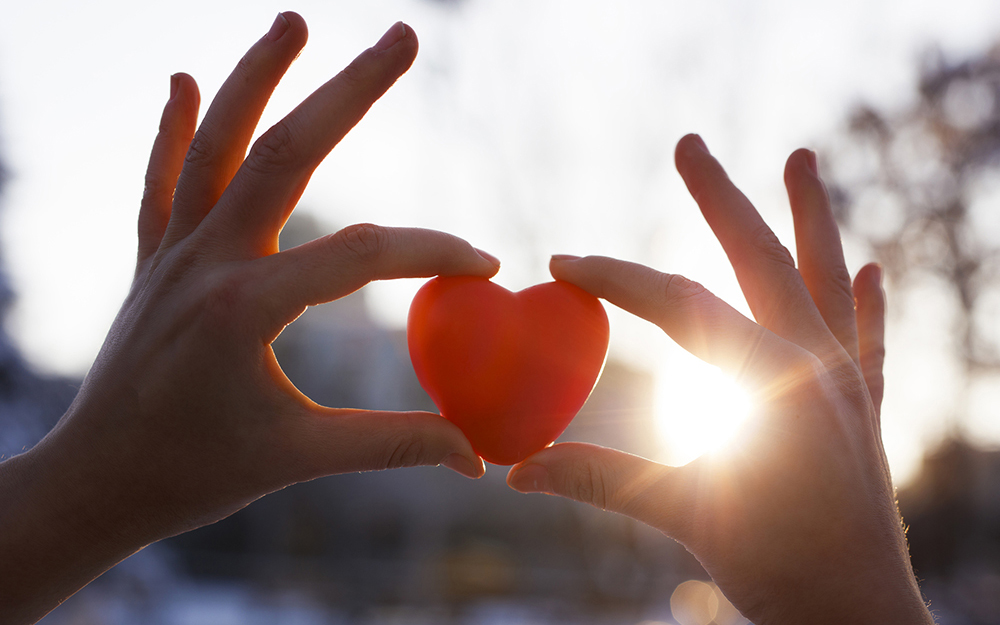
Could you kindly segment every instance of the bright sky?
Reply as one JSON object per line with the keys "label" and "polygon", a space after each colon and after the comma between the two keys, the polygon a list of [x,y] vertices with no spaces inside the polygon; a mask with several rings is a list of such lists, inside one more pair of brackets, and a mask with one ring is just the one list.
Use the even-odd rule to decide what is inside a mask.
{"label": "bright sky", "polygon": [[[5,195],[0,234],[19,300],[11,328],[27,355],[43,370],[80,373],[89,366],[128,286],[135,252],[134,225],[146,159],[172,73],[185,70],[199,80],[206,105],[244,50],[266,31],[278,10],[298,10],[310,24],[310,42],[276,93],[260,128],[271,124],[401,18],[413,26],[422,41],[417,63],[319,169],[300,205],[333,227],[361,221],[444,229],[467,239],[505,261],[497,282],[516,290],[547,278],[546,260],[551,253],[610,254],[690,276],[743,308],[732,273],[672,167],[673,145],[686,132],[698,131],[787,244],[792,230],[781,183],[783,160],[797,146],[818,146],[838,128],[849,105],[861,99],[892,107],[910,98],[918,55],[935,41],[951,56],[976,52],[1000,35],[1000,4],[993,0],[958,0],[947,3],[894,0],[841,0],[836,2],[480,0],[462,2],[311,0],[279,4],[269,0],[144,2],[10,2],[0,39],[0,133],[3,155],[13,175]],[[943,333],[933,309],[922,319],[899,325],[890,336],[890,386],[885,419],[887,448],[898,480],[911,474],[923,444],[940,433],[949,395],[948,364],[934,365],[941,344],[912,345],[912,336]],[[677,372],[694,368],[670,341],[643,323],[612,310],[614,355],[659,372],[665,396],[682,388],[724,388],[708,370],[698,383],[678,384]],[[420,283],[374,284],[369,293],[376,314],[390,324],[402,325],[410,298]],[[665,458],[682,462],[698,445],[674,441]],[[865,249],[847,245],[852,271],[867,261]]]}

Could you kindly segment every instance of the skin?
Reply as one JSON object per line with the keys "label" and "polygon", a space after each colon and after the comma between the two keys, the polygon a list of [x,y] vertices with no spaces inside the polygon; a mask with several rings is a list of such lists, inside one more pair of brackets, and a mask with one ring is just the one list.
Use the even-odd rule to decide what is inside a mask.
{"label": "skin", "polygon": [[852,283],[845,265],[838,232],[813,153],[802,149],[789,156],[784,177],[795,223],[798,265],[696,135],[681,139],[675,154],[678,170],[728,256],[756,321],[749,320],[693,280],[606,257],[553,257],[551,273],[659,326],[684,349],[737,377],[755,396],[757,410],[730,448],[679,467],[669,467],[616,450],[576,443],[557,444],[512,467],[507,483],[518,491],[559,495],[633,517],[663,531],[694,554],[733,604],[756,625],[795,623],[845,623],[898,624],[932,623],[914,578],[881,438],[879,409],[883,392],[884,302],[878,265],[865,265]]}
{"label": "skin", "polygon": [[337,299],[373,280],[438,275],[495,275],[499,262],[455,237],[435,231],[357,225],[278,254],[277,235],[318,164],[414,60],[418,45],[413,31],[399,22],[384,37],[247,148],[262,110],[275,86],[307,40],[306,25],[300,16],[285,12],[250,50],[221,89],[197,130],[199,94],[192,77],[176,74],[152,151],[138,222],[138,256],[134,282],[99,355],[72,406],[55,428],[35,448],[0,465],[0,623],[32,623],[111,566],[152,542],[222,519],[263,495],[291,484],[330,474],[439,463],[470,477],[482,476],[485,467],[458,428],[437,415],[418,412],[396,413],[330,409],[317,405],[297,391],[280,370],[269,343],[308,306]]}
{"label": "skin", "polygon": [[[238,64],[197,129],[198,91],[192,77],[176,74],[151,156],[140,213],[137,267],[133,286],[76,400],[58,425],[34,449],[0,464],[0,623],[32,623],[104,571],[151,542],[220,520],[268,492],[322,475],[440,463],[473,478],[485,469],[458,428],[434,414],[337,410],[318,406],[296,390],[279,369],[269,343],[308,306],[347,295],[371,280],[438,275],[495,275],[499,262],[446,233],[360,224],[278,254],[277,236],[317,165],[415,59],[417,39],[400,23],[246,150],[268,96],[306,41],[306,25],[295,13],[284,13]],[[737,376],[757,394],[759,413],[729,452],[674,468],[594,445],[563,444],[544,450],[512,469],[508,479],[516,490],[558,494],[629,515],[659,528],[694,552],[737,607],[756,623],[930,623],[911,571],[879,432],[884,305],[877,266],[866,266],[851,285],[813,154],[801,150],[790,157],[786,173],[800,253],[798,267],[697,137],[686,137],[677,148],[677,166],[733,263],[757,322],[745,318],[696,283],[634,264],[601,257],[553,259],[552,273],[659,325],[684,348]]]}

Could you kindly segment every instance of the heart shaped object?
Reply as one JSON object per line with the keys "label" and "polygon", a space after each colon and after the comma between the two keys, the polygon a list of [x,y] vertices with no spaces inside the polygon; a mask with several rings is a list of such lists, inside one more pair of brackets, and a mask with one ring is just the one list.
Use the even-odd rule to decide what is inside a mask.
{"label": "heart shaped object", "polygon": [[559,281],[537,285],[515,293],[479,277],[434,277],[418,291],[410,307],[407,328],[408,347],[417,378],[444,416],[461,428],[476,452],[488,462],[501,465],[512,465],[553,442],[564,430],[588,398],[602,370],[609,341],[609,321],[600,300],[576,286]]}

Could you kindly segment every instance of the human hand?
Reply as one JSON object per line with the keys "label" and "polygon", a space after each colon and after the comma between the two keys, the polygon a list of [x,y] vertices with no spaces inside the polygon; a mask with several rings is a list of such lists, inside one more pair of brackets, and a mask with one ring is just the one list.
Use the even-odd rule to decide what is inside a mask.
{"label": "human hand", "polygon": [[729,258],[757,323],[752,322],[695,282],[628,262],[599,257],[552,259],[551,273],[658,325],[683,348],[737,377],[754,395],[757,411],[727,450],[672,468],[615,450],[576,443],[556,444],[513,467],[507,481],[515,490],[556,494],[631,516],[663,531],[694,554],[733,604],[754,623],[931,623],[912,572],[881,437],[879,408],[882,396],[884,305],[878,265],[866,265],[851,284],[825,188],[817,173],[814,154],[803,149],[790,155],[784,176],[795,222],[799,267],[696,135],[683,138],[675,150],[678,169]]}
{"label": "human hand", "polygon": [[0,622],[32,622],[116,562],[153,541],[221,519],[261,496],[290,484],[329,474],[441,463],[469,477],[481,476],[485,466],[457,427],[436,414],[339,410],[318,406],[296,390],[282,372],[269,345],[307,306],[337,299],[373,280],[455,274],[493,276],[498,265],[460,239],[434,231],[357,225],[279,254],[276,237],[318,164],[415,59],[417,37],[401,23],[258,139],[247,155],[247,147],[270,94],[307,39],[305,22],[295,13],[284,13],[250,50],[224,84],[196,132],[199,95],[193,78],[175,75],[150,160],[140,213],[138,257],[134,283],[99,355],[71,408],[50,434],[32,450],[1,465],[0,548]]}

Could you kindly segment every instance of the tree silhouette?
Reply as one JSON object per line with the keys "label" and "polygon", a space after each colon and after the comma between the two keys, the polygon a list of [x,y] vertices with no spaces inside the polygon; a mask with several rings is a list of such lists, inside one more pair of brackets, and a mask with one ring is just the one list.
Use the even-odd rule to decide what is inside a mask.
{"label": "tree silhouette", "polygon": [[911,288],[921,277],[930,274],[944,279],[953,289],[962,310],[957,321],[959,357],[968,376],[1000,371],[1000,44],[983,55],[956,63],[948,62],[940,52],[927,54],[922,64],[916,104],[899,112],[885,112],[863,103],[850,113],[847,135],[833,151],[831,193],[839,219],[846,228],[866,240],[898,289]]}
{"label": "tree silhouette", "polygon": [[[846,231],[866,241],[885,268],[893,289],[890,304],[905,300],[904,293],[934,280],[952,293],[956,306],[953,346],[967,392],[976,380],[997,379],[1000,372],[1000,49],[1000,44],[983,54],[954,63],[938,52],[927,54],[922,62],[916,100],[906,109],[888,112],[863,103],[848,115],[847,131],[832,148],[827,175],[837,217]],[[994,623],[999,605],[1000,564],[1000,452],[981,449],[965,438],[960,426],[935,449],[927,453],[918,477],[899,493],[899,506],[909,527],[908,535],[914,566],[933,608],[958,622]],[[962,419],[966,393],[957,394],[955,416]]]}

